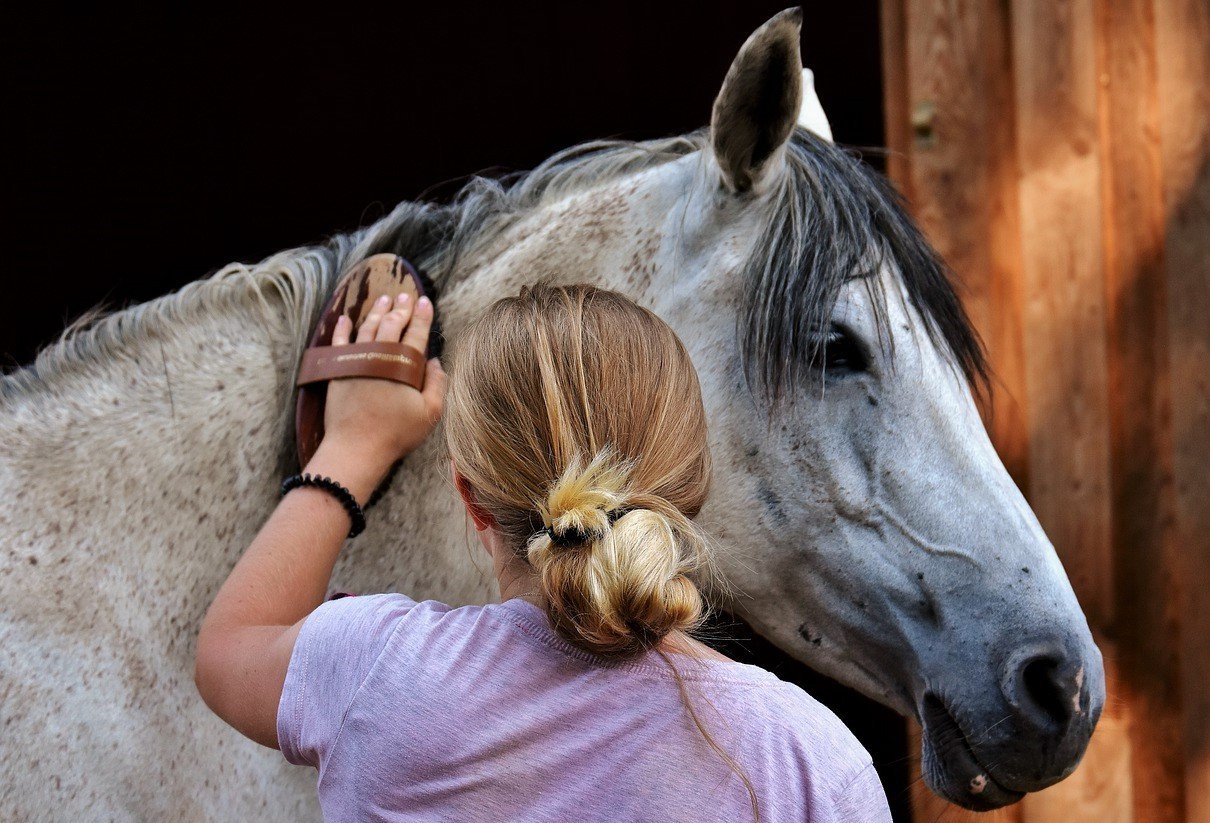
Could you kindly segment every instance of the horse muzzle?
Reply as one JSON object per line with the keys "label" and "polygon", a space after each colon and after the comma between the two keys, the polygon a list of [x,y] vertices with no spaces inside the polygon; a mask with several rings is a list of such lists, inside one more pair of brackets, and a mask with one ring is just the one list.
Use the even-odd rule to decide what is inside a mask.
{"label": "horse muzzle", "polygon": [[1041,790],[1067,777],[1079,764],[1103,708],[1105,693],[1102,656],[1088,635],[1056,635],[1019,644],[1004,656],[976,692],[974,683],[944,684],[924,692],[917,709],[923,726],[922,767],[924,779],[935,793],[954,803],[976,811],[995,809],[1019,801],[1025,793]]}

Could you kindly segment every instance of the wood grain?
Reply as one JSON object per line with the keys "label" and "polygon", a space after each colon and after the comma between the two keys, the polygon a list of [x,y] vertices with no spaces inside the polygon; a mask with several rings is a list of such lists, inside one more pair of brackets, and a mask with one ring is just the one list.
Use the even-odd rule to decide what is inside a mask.
{"label": "wood grain", "polygon": [[884,116],[887,150],[887,172],[903,196],[911,203],[913,197],[908,176],[909,102],[906,56],[906,37],[904,0],[880,0],[880,24],[882,44],[881,55],[882,59]]}
{"label": "wood grain", "polygon": [[[1033,823],[1210,821],[1210,396],[1210,3],[1205,0],[1026,0],[989,4],[948,0],[883,0],[885,63],[903,73],[887,86],[888,137],[904,161],[890,168],[932,240],[957,270],[967,305],[1004,385],[988,422],[998,449],[1030,500],[1062,559],[1106,657],[1109,700],[1082,766],[1067,780],[990,819],[952,808],[917,786],[912,795],[914,820],[1005,820]],[[911,129],[908,118],[924,102],[935,112],[927,140]]]}
{"label": "wood grain", "polygon": [[912,139],[907,146],[909,190],[914,193],[916,213],[928,236],[957,275],[965,306],[986,345],[994,371],[994,391],[984,417],[998,452],[1018,484],[1025,489],[1028,481],[1028,450],[1022,328],[1022,281],[1013,84],[1007,13],[998,5],[955,14],[951,3],[934,0],[911,0],[906,4],[911,25],[905,39],[911,106],[930,105],[936,113],[931,141]]}
{"label": "wood grain", "polygon": [[[1024,379],[1021,328],[1022,306],[1013,95],[1007,15],[1001,11],[953,14],[953,4],[934,0],[907,0],[901,14],[883,14],[894,21],[893,34],[903,40],[895,46],[887,42],[892,32],[884,30],[884,42],[895,57],[888,63],[902,66],[906,76],[887,86],[887,116],[902,119],[897,129],[887,129],[893,155],[904,160],[888,169],[902,190],[910,193],[914,210],[924,230],[957,276],[965,306],[984,341],[996,372],[991,408],[983,408],[993,441],[1017,483],[1025,485],[1028,474],[1028,445],[1024,415]],[[1020,822],[1020,809],[1007,809],[988,816],[964,811],[933,796],[921,780],[912,785],[913,815],[918,820]],[[913,132],[908,126],[909,113],[923,105],[935,113],[928,136]],[[917,748],[920,731],[913,728]]]}
{"label": "wood grain", "polygon": [[1210,467],[1210,195],[1210,4],[1203,0],[1155,0],[1155,51],[1157,55],[1158,115],[1163,173],[1165,265],[1168,307],[1167,335],[1170,378],[1175,510],[1176,576],[1180,585],[1172,598],[1180,605],[1181,667],[1186,821],[1210,821]]}
{"label": "wood grain", "polygon": [[1111,626],[1114,611],[1112,567],[1104,284],[1098,135],[1094,11],[1091,0],[1023,0],[1012,5],[1013,57],[1017,110],[1025,310],[1025,374],[1030,407],[1030,502],[1054,544],[1092,626]]}
{"label": "wood grain", "polygon": [[1098,69],[1101,77],[1100,114],[1109,382],[1116,620],[1114,631],[1121,651],[1122,681],[1134,722],[1129,726],[1134,785],[1148,790],[1133,793],[1135,819],[1172,823],[1184,820],[1183,755],[1181,725],[1178,600],[1170,596],[1175,589],[1176,548],[1169,379],[1163,199],[1156,74],[1155,29],[1151,0],[1104,0],[1098,4]]}

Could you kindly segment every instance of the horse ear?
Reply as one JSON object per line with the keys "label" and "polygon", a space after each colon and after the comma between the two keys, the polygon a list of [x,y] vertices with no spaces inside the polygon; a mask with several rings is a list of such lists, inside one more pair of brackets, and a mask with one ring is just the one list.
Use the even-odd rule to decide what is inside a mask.
{"label": "horse ear", "polygon": [[792,132],[801,107],[802,91],[802,66],[799,47],[802,13],[797,6],[777,14],[754,32],[743,45],[728,72],[713,107],[710,130],[712,147],[726,185],[737,193],[749,190],[780,160],[782,148]]}

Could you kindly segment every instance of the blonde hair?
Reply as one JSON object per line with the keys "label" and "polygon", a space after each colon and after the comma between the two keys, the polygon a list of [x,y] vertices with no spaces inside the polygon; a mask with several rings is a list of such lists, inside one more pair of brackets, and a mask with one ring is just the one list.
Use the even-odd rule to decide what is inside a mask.
{"label": "blonde hair", "polygon": [[618,293],[583,285],[531,287],[498,302],[461,334],[452,361],[445,417],[448,448],[456,466],[474,490],[476,503],[492,517],[508,543],[527,558],[535,571],[552,625],[568,642],[600,656],[627,656],[655,648],[670,632],[694,630],[703,618],[704,601],[690,574],[708,570],[709,541],[692,520],[706,499],[711,471],[700,385],[686,350],[671,328],[654,314]]}
{"label": "blonde hair", "polygon": [[476,504],[492,518],[505,539],[535,570],[548,617],[557,632],[577,647],[603,657],[626,657],[654,649],[671,668],[686,709],[703,738],[745,785],[756,821],[759,813],[754,786],[737,762],[716,743],[694,710],[684,681],[669,657],[656,647],[672,632],[690,632],[701,624],[706,607],[693,575],[713,580],[709,538],[692,522],[706,500],[711,474],[704,407],[696,371],[681,341],[666,323],[622,294],[585,285],[557,286],[537,285],[495,303],[460,336],[452,358],[444,425],[450,456],[473,490]]}

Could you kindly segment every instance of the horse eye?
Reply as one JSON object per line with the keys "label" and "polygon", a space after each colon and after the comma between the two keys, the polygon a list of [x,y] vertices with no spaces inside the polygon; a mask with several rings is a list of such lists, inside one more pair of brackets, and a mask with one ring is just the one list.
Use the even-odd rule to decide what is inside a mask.
{"label": "horse eye", "polygon": [[863,347],[852,334],[837,326],[833,326],[819,343],[815,360],[827,375],[839,376],[850,373],[858,373],[866,371],[869,365],[868,359]]}

